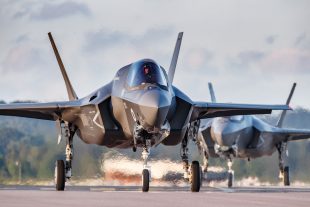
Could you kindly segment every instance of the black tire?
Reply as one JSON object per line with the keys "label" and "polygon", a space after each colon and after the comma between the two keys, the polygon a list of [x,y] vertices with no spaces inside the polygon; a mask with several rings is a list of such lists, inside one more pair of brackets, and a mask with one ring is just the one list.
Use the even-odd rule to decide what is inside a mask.
{"label": "black tire", "polygon": [[199,192],[201,184],[201,171],[200,166],[198,161],[193,161],[191,167],[191,191],[194,192]]}
{"label": "black tire", "polygon": [[233,184],[233,173],[229,172],[228,175],[228,188],[231,188]]}
{"label": "black tire", "polygon": [[202,187],[202,185],[204,177],[204,173],[201,167],[200,168],[200,187]]}
{"label": "black tire", "polygon": [[142,191],[144,192],[148,192],[149,190],[149,184],[150,178],[150,174],[148,169],[143,169],[142,174]]}
{"label": "black tire", "polygon": [[64,161],[62,160],[57,160],[56,165],[55,172],[55,176],[56,190],[59,191],[64,191],[65,185],[65,168]]}
{"label": "black tire", "polygon": [[284,186],[289,186],[290,185],[289,174],[289,167],[287,166],[285,167],[284,168],[284,172],[283,170],[284,176],[283,174],[284,178],[283,180],[284,182]]}

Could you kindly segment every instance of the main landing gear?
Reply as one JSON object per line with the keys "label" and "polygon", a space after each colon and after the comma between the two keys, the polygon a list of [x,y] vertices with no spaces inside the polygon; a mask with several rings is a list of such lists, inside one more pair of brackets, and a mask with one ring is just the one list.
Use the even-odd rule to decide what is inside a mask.
{"label": "main landing gear", "polygon": [[189,156],[188,150],[188,146],[187,148],[189,138],[193,138],[192,134],[189,133],[189,131],[182,141],[181,150],[181,156],[183,163],[184,175],[184,179],[190,182],[191,190],[193,192],[199,192],[202,182],[201,183],[202,173],[200,165],[198,161],[193,161],[191,165],[189,167],[188,154]]}
{"label": "main landing gear", "polygon": [[199,192],[201,185],[201,170],[200,165],[198,161],[193,161],[191,167],[190,179],[191,187],[191,191],[194,192]]}
{"label": "main landing gear", "polygon": [[73,149],[73,138],[75,131],[74,127],[72,126],[68,123],[61,123],[61,129],[64,129],[65,133],[64,132],[64,136],[66,139],[66,158],[65,162],[62,160],[58,160],[56,161],[55,172],[55,178],[56,190],[59,191],[63,191],[65,188],[65,182],[71,178],[72,176],[72,169]]}
{"label": "main landing gear", "polygon": [[290,184],[289,174],[288,157],[287,142],[283,142],[279,144],[278,143],[277,147],[279,158],[279,169],[280,173],[279,174],[279,178],[282,179],[284,186],[289,186]]}
{"label": "main landing gear", "polygon": [[59,191],[63,191],[65,187],[65,165],[63,160],[58,160],[56,161],[55,174],[55,178],[56,190]]}

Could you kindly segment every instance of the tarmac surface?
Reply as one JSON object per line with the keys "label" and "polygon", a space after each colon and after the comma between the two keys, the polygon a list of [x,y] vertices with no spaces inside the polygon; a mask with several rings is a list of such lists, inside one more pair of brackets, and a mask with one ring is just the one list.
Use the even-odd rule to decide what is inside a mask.
{"label": "tarmac surface", "polygon": [[225,207],[244,206],[266,206],[270,207],[305,206],[310,206],[310,187],[238,187],[230,188],[202,187],[201,191],[197,193],[193,193],[189,191],[189,187],[150,187],[149,193],[142,193],[139,186],[68,186],[64,192],[58,192],[51,186],[0,186],[0,207],[10,207],[21,206],[28,207],[73,206],[77,207],[96,206],[124,206],[128,207],[147,206],[187,206],[191,207],[202,206],[221,206]]}

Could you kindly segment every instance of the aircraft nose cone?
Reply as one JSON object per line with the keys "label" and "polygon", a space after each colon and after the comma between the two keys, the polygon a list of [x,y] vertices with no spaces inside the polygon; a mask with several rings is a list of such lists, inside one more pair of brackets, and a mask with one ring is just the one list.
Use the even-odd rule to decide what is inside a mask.
{"label": "aircraft nose cone", "polygon": [[242,122],[236,122],[232,121],[228,118],[215,118],[212,124],[211,129],[212,136],[214,137],[214,141],[216,141],[219,145],[231,147],[233,145],[237,145],[239,149],[240,150],[245,148],[249,145],[252,140],[254,133],[253,128],[251,122],[248,121],[250,120],[245,120]]}
{"label": "aircraft nose cone", "polygon": [[164,123],[166,119],[169,109],[171,102],[171,96],[169,96],[168,92],[159,90],[149,90],[151,91],[147,91],[141,96],[140,103],[140,109],[144,124],[147,128],[154,128],[152,127],[160,128]]}
{"label": "aircraft nose cone", "polygon": [[171,102],[171,98],[168,93],[167,91],[163,91],[158,89],[153,89],[147,91],[142,95],[140,100],[140,104],[144,106],[156,108],[161,108],[167,106],[169,106]]}
{"label": "aircraft nose cone", "polygon": [[233,141],[232,137],[231,136],[232,130],[227,120],[223,118],[216,118],[212,124],[211,131],[212,137],[214,137],[217,144],[224,146],[228,146],[232,145]]}

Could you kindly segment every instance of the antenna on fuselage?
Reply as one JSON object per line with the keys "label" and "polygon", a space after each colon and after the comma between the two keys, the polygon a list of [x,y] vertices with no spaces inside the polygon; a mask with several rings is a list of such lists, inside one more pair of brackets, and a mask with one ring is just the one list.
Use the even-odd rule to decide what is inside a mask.
{"label": "antenna on fuselage", "polygon": [[48,35],[53,49],[59,66],[67,89],[68,96],[70,101],[75,100],[79,99],[78,98],[75,92],[69,79],[63,63],[60,56],[57,48],[52,36],[51,32],[49,32]]}
{"label": "antenna on fuselage", "polygon": [[[281,113],[281,114],[276,126],[278,127],[282,127],[284,119],[286,115],[286,110],[283,110]],[[286,105],[289,105],[294,92],[295,88],[297,84],[295,83],[294,83],[291,89],[290,93],[286,102]]]}
{"label": "antenna on fuselage", "polygon": [[213,86],[211,82],[208,82],[208,86],[210,94],[211,100],[213,103],[216,103],[216,99],[214,91]]}
{"label": "antenna on fuselage", "polygon": [[168,77],[170,84],[172,84],[174,76],[177,63],[178,58],[181,45],[183,34],[183,32],[180,32],[178,35],[178,36],[175,47],[173,55],[169,69],[168,73]]}

